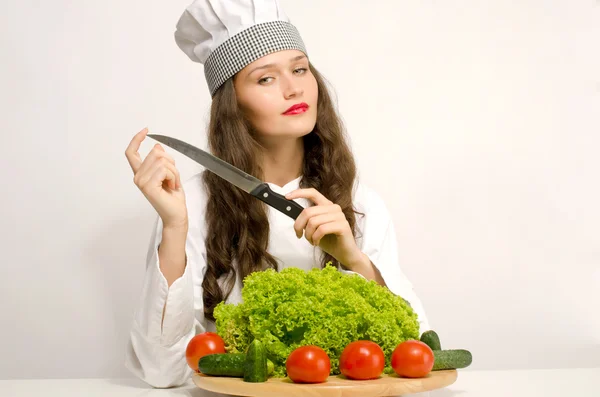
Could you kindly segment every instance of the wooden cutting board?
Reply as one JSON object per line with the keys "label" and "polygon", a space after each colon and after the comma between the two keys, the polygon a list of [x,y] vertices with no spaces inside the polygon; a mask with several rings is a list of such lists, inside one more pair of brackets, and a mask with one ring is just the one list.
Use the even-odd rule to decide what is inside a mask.
{"label": "wooden cutting board", "polygon": [[242,378],[216,377],[196,373],[192,376],[194,383],[199,387],[208,391],[237,396],[276,397],[288,396],[293,397],[370,397],[393,396],[423,392],[445,387],[455,382],[457,378],[457,370],[447,370],[443,371],[432,371],[427,377],[411,379],[399,377],[395,375],[383,375],[378,379],[365,381],[349,380],[342,376],[330,376],[326,382],[318,384],[295,384],[288,378],[270,378],[267,382],[259,383],[244,382]]}

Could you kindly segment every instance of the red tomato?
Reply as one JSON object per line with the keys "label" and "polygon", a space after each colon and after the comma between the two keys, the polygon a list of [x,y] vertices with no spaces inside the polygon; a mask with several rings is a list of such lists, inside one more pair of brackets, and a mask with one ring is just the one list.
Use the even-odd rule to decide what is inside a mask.
{"label": "red tomato", "polygon": [[321,347],[310,345],[300,347],[294,350],[289,356],[286,361],[286,370],[288,375],[291,380],[297,383],[320,383],[326,381],[330,373],[330,360],[326,352]]}
{"label": "red tomato", "polygon": [[391,366],[398,375],[403,377],[414,378],[424,377],[432,370],[434,363],[434,355],[432,350],[426,343],[416,340],[408,340],[399,344],[392,353],[391,360]]}
{"label": "red tomato", "polygon": [[371,341],[356,341],[347,345],[340,356],[340,370],[343,375],[350,379],[361,380],[365,380],[378,378],[383,372],[385,365],[385,357],[383,351],[379,345]]}
{"label": "red tomato", "polygon": [[186,360],[188,364],[194,371],[199,372],[198,367],[199,359],[205,355],[217,353],[226,353],[224,342],[218,334],[210,332],[204,332],[193,337],[188,344],[186,350]]}

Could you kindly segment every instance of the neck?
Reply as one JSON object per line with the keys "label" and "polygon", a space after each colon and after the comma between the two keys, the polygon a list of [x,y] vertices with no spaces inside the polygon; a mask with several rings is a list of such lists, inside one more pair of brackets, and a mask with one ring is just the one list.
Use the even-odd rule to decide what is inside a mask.
{"label": "neck", "polygon": [[302,175],[304,160],[304,143],[302,138],[296,138],[266,145],[263,142],[264,152],[262,160],[262,165],[265,182],[273,183],[279,186],[283,186]]}

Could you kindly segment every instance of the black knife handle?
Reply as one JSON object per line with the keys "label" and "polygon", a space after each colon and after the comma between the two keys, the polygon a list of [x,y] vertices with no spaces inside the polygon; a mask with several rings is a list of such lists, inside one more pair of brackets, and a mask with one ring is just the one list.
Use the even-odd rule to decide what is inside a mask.
{"label": "black knife handle", "polygon": [[304,209],[305,208],[292,200],[287,200],[284,196],[277,193],[272,190],[267,183],[263,183],[249,193],[267,204],[285,214],[295,220]]}

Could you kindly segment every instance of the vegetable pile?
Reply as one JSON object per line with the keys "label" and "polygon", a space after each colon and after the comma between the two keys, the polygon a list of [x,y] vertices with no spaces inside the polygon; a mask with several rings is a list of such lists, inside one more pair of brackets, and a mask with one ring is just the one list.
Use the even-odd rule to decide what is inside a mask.
{"label": "vegetable pile", "polygon": [[220,303],[215,309],[217,331],[224,341],[228,353],[246,353],[250,345],[255,339],[261,342],[269,359],[274,363],[274,377],[287,377],[286,360],[294,350],[302,346],[313,345],[322,348],[330,359],[330,375],[340,374],[340,357],[344,349],[352,342],[361,340],[372,341],[381,347],[385,358],[385,373],[394,373],[390,360],[395,347],[409,339],[419,339],[419,326],[416,314],[405,300],[373,281],[368,281],[358,275],[343,274],[331,265],[323,269],[314,269],[308,272],[297,268],[287,268],[277,272],[271,269],[253,273],[246,278],[242,293],[243,303],[237,304]]}
{"label": "vegetable pile", "polygon": [[418,325],[415,314],[407,303],[384,288],[357,275],[345,275],[332,267],[306,272],[296,268],[288,268],[279,273],[272,270],[254,273],[247,278],[243,293],[244,304],[234,305],[221,303],[215,310],[219,334],[207,332],[196,335],[189,341],[186,351],[187,364],[196,372],[207,376],[236,377],[252,383],[267,382],[270,377],[287,377],[294,383],[326,383],[330,375],[342,374],[348,380],[366,381],[380,378],[384,373],[401,378],[424,378],[431,372],[468,367],[472,362],[472,354],[466,349],[442,350],[438,334],[433,330],[426,330],[418,340]]}

